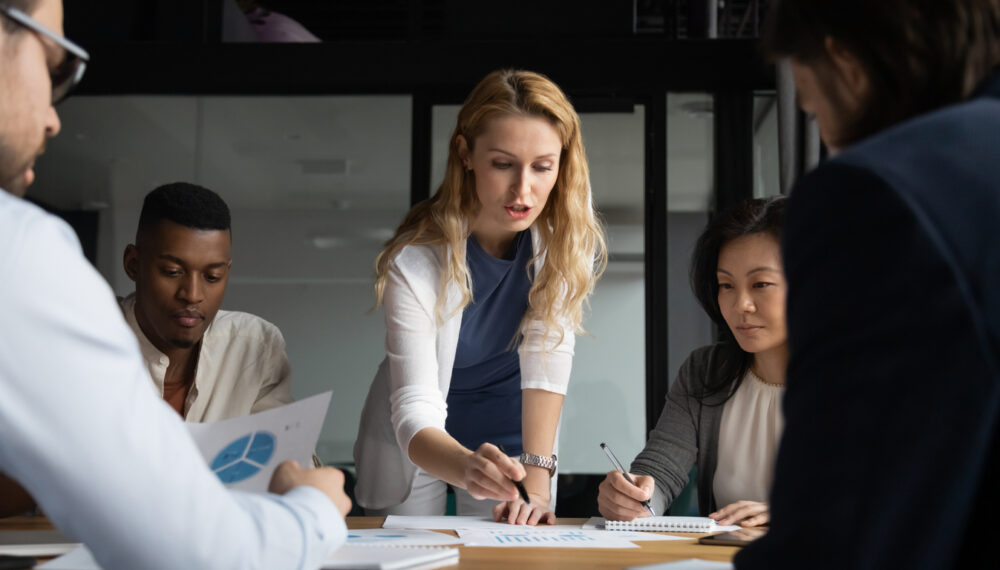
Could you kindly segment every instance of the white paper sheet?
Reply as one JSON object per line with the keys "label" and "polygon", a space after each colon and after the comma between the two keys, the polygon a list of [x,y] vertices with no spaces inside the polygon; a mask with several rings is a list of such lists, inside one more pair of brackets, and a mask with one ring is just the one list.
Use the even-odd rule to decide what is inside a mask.
{"label": "white paper sheet", "polygon": [[296,460],[304,467],[312,466],[312,458],[331,398],[332,392],[328,391],[287,405],[246,416],[208,423],[185,423],[209,466],[229,488],[253,492],[266,492],[274,469],[281,462],[290,459]]}
{"label": "white paper sheet", "polygon": [[699,559],[686,559],[686,560],[642,566],[628,567],[624,570],[734,570],[733,563],[714,561],[710,561]]}
{"label": "white paper sheet", "polygon": [[390,547],[405,546],[428,546],[459,545],[465,542],[459,538],[430,530],[398,529],[357,529],[348,531],[347,545],[354,546],[374,546],[379,547],[386,546]]}
{"label": "white paper sheet", "polygon": [[457,548],[416,548],[412,547],[384,548],[346,545],[336,550],[323,564],[322,569],[348,569],[352,570],[367,569],[375,570],[388,569],[396,570],[403,569],[425,570],[458,564],[460,554]]}
{"label": "white paper sheet", "polygon": [[[443,530],[474,529],[500,530],[509,529],[513,525],[503,522],[496,522],[490,517],[464,516],[416,516],[388,515],[382,525],[382,529],[439,529]],[[539,525],[539,527],[553,528],[553,525]]]}
{"label": "white paper sheet", "polygon": [[461,529],[457,531],[467,546],[513,547],[548,547],[591,548],[640,548],[636,544],[614,533],[592,530],[583,530],[574,526],[560,526],[544,528],[508,525],[507,529],[501,530],[473,529]]}
{"label": "white paper sheet", "polygon": [[100,566],[97,564],[87,546],[82,545],[59,557],[38,566],[38,568],[43,568],[49,570],[101,570]]}
{"label": "white paper sheet", "polygon": [[[365,567],[380,568],[379,564],[386,562],[397,563],[410,557],[419,562],[428,555],[426,549],[418,547],[433,546],[462,545],[464,540],[451,536],[427,530],[405,530],[360,529],[348,531],[347,545],[337,550],[324,564],[324,568],[358,568]],[[88,549],[81,545],[66,554],[40,566],[47,570],[101,570]],[[443,548],[454,552],[440,554],[440,561],[436,557],[429,566],[419,566],[423,568],[429,568],[456,563],[458,559],[458,550]],[[385,550],[399,552],[394,554]]]}
{"label": "white paper sheet", "polygon": [[616,537],[625,539],[634,542],[638,541],[640,542],[644,541],[648,542],[653,541],[693,541],[698,540],[694,537],[688,536],[680,536],[668,534],[663,534],[656,532],[634,531],[603,531],[600,532],[613,534]]}

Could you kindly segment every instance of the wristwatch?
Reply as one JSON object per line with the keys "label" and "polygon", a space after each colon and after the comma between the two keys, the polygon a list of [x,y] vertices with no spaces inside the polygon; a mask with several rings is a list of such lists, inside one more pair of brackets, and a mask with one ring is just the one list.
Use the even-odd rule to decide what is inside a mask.
{"label": "wristwatch", "polygon": [[550,457],[541,456],[524,452],[519,457],[519,462],[525,465],[541,467],[549,470],[550,477],[555,474],[558,462],[556,454],[554,454]]}

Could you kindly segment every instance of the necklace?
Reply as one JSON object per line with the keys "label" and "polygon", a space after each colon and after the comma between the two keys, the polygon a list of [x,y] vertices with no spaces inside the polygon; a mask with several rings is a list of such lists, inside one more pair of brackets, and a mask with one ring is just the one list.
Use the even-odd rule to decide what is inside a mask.
{"label": "necklace", "polygon": [[780,387],[782,388],[786,385],[782,384],[768,382],[756,374],[752,369],[748,369],[748,372],[751,377],[758,382],[764,385],[772,387]]}

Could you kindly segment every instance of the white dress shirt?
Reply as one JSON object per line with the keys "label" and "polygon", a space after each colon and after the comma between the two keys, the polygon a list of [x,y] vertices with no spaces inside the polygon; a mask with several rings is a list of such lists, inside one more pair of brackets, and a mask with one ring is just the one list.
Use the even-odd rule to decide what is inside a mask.
{"label": "white dress shirt", "polygon": [[83,257],[76,236],[65,223],[22,200],[0,190],[0,300],[0,469],[24,485],[59,529],[87,544],[100,565],[107,568],[315,568],[346,539],[346,525],[332,502],[317,489],[301,486],[282,496],[228,491],[208,468],[179,417],[154,391],[134,335],[126,325],[109,286]]}
{"label": "white dress shirt", "polygon": [[[278,328],[264,319],[245,312],[219,310],[207,328],[201,340],[195,379],[186,397],[183,416],[187,422],[209,422],[244,416],[293,402],[290,390],[290,367],[286,353],[284,340]],[[135,315],[135,295],[131,294],[119,302],[124,316],[139,342],[139,347],[149,373],[162,398],[164,390],[164,379],[170,359],[151,343],[140,328]]]}
{"label": "white dress shirt", "polygon": [[[450,282],[440,314],[445,320],[438,319],[438,301],[441,291],[441,274],[447,249],[443,246],[410,245],[403,248],[390,263],[383,301],[386,323],[386,357],[381,364],[372,383],[362,413],[354,454],[359,479],[355,490],[357,503],[369,509],[382,509],[403,502],[408,496],[418,469],[409,459],[408,446],[413,436],[424,428],[432,427],[445,431],[446,403],[462,320],[462,311],[456,311],[460,297],[457,285]],[[565,333],[560,340],[560,330],[550,330],[546,338],[544,323],[536,319],[527,325],[523,340],[518,347],[522,389],[539,389],[565,395],[569,383],[575,340],[573,326],[563,322]],[[532,231],[535,253],[540,247],[537,232]],[[549,350],[543,350],[543,337]]]}

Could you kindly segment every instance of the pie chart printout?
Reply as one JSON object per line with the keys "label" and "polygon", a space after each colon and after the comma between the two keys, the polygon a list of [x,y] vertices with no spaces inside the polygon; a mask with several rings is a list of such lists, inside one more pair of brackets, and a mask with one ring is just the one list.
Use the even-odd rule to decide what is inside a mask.
{"label": "pie chart printout", "polygon": [[274,434],[266,431],[258,431],[243,436],[226,445],[216,456],[211,465],[212,471],[216,473],[222,482],[227,484],[242,481],[255,475],[263,469],[274,454],[276,445]]}

